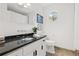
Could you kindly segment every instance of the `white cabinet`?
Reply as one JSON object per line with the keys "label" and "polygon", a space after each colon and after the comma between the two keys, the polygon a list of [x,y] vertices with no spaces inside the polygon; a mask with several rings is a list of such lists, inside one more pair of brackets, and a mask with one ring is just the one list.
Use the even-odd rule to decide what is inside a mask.
{"label": "white cabinet", "polygon": [[45,40],[46,38],[43,39],[39,42],[41,42],[39,46],[37,47],[38,49],[37,48],[38,52],[38,56],[45,56],[46,54],[46,49]]}
{"label": "white cabinet", "polygon": [[38,50],[38,56],[45,56],[46,54],[46,49],[44,44],[43,44],[39,46],[37,50]]}
{"label": "white cabinet", "polygon": [[45,38],[42,39],[37,41],[33,43],[23,47],[23,55],[25,56],[29,56],[27,55],[31,56],[29,55],[36,56],[45,56],[46,54],[46,48],[45,41],[43,41],[47,39]]}
{"label": "white cabinet", "polygon": [[16,50],[10,53],[6,54],[6,56],[45,56],[46,54],[46,49],[45,45],[46,47],[44,40],[46,40],[46,36],[45,38],[39,40],[25,46],[23,46],[23,47]]}
{"label": "white cabinet", "polygon": [[4,56],[22,56],[22,49],[20,49],[22,48],[18,49],[7,54]]}
{"label": "white cabinet", "polygon": [[31,44],[24,46],[23,49],[23,56],[28,56],[28,54],[33,55],[32,52],[33,54],[34,46]]}
{"label": "white cabinet", "polygon": [[30,52],[25,55],[22,56],[33,56],[33,51]]}
{"label": "white cabinet", "polygon": [[32,43],[23,47],[23,54],[24,56],[28,56],[28,54],[33,54],[31,55],[35,54],[35,50],[37,50],[41,42],[40,41],[40,40],[37,41]]}

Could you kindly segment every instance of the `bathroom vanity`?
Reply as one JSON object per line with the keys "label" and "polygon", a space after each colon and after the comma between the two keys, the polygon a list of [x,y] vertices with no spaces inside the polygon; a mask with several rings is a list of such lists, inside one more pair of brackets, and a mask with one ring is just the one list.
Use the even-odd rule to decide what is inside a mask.
{"label": "bathroom vanity", "polygon": [[38,38],[33,37],[33,33],[29,33],[31,34],[24,34],[12,36],[5,37],[5,41],[6,41],[4,44],[0,45],[0,55],[5,56],[45,56],[46,54],[46,44],[45,46],[46,35],[42,36]]}
{"label": "bathroom vanity", "polygon": [[[0,42],[1,44],[0,44],[0,56],[45,56],[46,55],[46,47],[45,47],[46,45],[45,45],[46,35],[40,36],[41,37],[36,38],[32,36],[35,34],[32,32],[32,28],[33,28],[35,21],[32,21],[30,18],[33,18],[31,17],[32,15],[31,14],[29,15],[30,17],[28,18],[28,14],[27,14],[28,11],[30,11],[29,9],[28,11],[24,8],[27,11],[26,14],[22,14],[25,13],[25,12],[21,11],[23,9],[19,7],[17,8],[16,7],[17,11],[19,10],[19,8],[20,8],[20,11],[19,11],[20,12],[20,11],[24,13],[21,14],[21,13],[17,13],[17,12],[11,11],[14,10],[15,8],[13,8],[13,5],[14,7],[19,6],[17,4],[0,4],[0,8],[1,8],[0,13],[2,14],[0,15],[0,26],[1,28],[0,28],[0,34],[3,35],[5,37],[5,41],[2,40],[0,40]],[[12,10],[10,10],[12,8]],[[30,20],[28,20],[29,18]],[[28,34],[26,34],[27,32]],[[19,20],[21,20],[19,21]],[[34,22],[32,23],[32,22]],[[34,13],[35,14],[35,13]],[[31,20],[31,21],[30,21]],[[25,33],[25,34],[24,34]]]}

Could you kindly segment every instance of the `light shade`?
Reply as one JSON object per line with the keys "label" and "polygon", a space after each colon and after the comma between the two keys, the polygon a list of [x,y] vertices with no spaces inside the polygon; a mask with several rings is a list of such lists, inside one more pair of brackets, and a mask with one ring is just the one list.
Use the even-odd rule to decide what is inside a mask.
{"label": "light shade", "polygon": [[20,5],[26,8],[29,6],[31,6],[31,4],[29,3],[17,3]]}
{"label": "light shade", "polygon": [[53,21],[57,19],[58,17],[58,13],[55,11],[53,11],[49,13],[49,19],[53,20]]}

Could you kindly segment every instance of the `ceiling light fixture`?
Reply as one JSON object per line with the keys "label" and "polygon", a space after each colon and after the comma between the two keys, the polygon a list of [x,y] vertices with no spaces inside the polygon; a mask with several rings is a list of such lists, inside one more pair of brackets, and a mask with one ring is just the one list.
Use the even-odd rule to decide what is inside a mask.
{"label": "ceiling light fixture", "polygon": [[26,8],[29,6],[31,6],[31,4],[29,3],[17,3],[20,5]]}
{"label": "ceiling light fixture", "polygon": [[19,5],[23,5],[23,3],[18,3]]}
{"label": "ceiling light fixture", "polygon": [[27,3],[27,6],[31,6],[31,4],[29,3]]}
{"label": "ceiling light fixture", "polygon": [[23,6],[26,8],[29,6],[25,5]]}

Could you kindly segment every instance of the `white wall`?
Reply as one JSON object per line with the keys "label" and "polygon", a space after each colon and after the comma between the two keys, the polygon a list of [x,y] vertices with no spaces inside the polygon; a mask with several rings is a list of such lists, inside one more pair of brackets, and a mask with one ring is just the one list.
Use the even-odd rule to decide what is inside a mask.
{"label": "white wall", "polygon": [[[49,39],[57,41],[56,42],[56,46],[57,46],[68,49],[73,50],[74,50],[74,4],[66,4],[62,3],[64,4],[52,4],[46,5],[46,7],[45,8],[41,8],[41,6],[35,5],[35,7],[32,7],[34,11],[34,12],[29,15],[33,16],[30,18],[30,22],[32,19],[33,22],[30,23],[33,24],[34,21],[35,24],[36,18],[36,13],[38,13],[44,16],[44,23],[43,27],[44,31],[49,37]],[[58,19],[54,22],[50,20],[49,20],[48,16],[49,12],[54,11],[52,10],[56,11],[54,10],[58,11]]]}
{"label": "white wall", "polygon": [[31,9],[34,11],[28,14],[29,16],[29,24],[31,24],[35,26],[37,25],[37,21],[36,23],[37,19],[37,13],[43,16],[44,16],[44,12],[42,6],[41,6],[39,2],[39,4],[37,3],[34,4],[32,3]]}
{"label": "white wall", "polygon": [[[64,3],[66,4],[62,3],[64,4],[53,4],[50,6],[46,6],[49,8],[44,9],[45,16],[44,23],[45,21],[44,25],[44,29],[47,34],[51,40],[55,40],[56,42],[56,46],[57,46],[68,49],[73,50],[74,50],[74,4],[70,3],[72,4]],[[55,21],[54,22],[48,18],[49,11],[50,12],[54,10],[56,10],[58,13],[58,19]]]}
{"label": "white wall", "polygon": [[75,28],[75,37],[74,40],[75,38],[74,43],[75,49],[79,50],[79,4],[77,2],[75,5],[75,26],[74,24]]}

